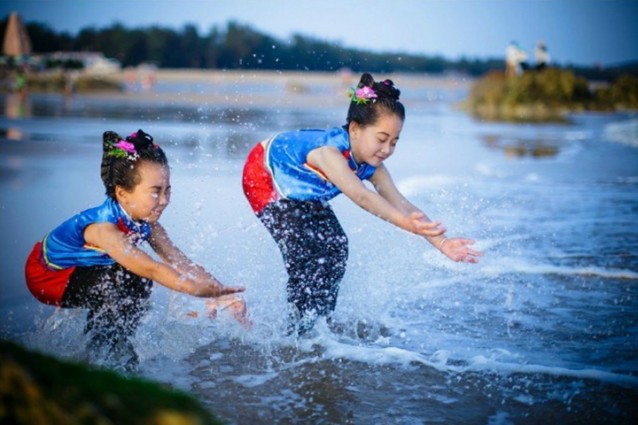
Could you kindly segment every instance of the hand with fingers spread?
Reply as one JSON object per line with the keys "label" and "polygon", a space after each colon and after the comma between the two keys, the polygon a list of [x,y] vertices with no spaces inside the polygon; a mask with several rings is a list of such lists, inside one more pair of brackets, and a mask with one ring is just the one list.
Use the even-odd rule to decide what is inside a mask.
{"label": "hand with fingers spread", "polygon": [[482,252],[473,249],[469,246],[474,245],[474,241],[470,239],[460,238],[443,238],[439,244],[440,251],[453,261],[457,262],[478,263],[478,257],[483,256]]}
{"label": "hand with fingers spread", "polygon": [[429,237],[436,237],[444,234],[446,230],[445,228],[441,226],[441,221],[430,221],[426,220],[425,214],[421,212],[413,212],[409,214],[410,230],[414,233],[422,236]]}
{"label": "hand with fingers spread", "polygon": [[212,298],[206,301],[207,315],[210,319],[215,319],[219,311],[226,310],[246,329],[250,329],[252,325],[244,299],[236,295],[226,295],[221,297]]}

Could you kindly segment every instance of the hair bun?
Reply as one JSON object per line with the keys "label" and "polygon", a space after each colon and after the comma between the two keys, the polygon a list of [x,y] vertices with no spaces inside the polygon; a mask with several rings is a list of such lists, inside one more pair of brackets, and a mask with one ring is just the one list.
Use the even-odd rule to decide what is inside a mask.
{"label": "hair bun", "polygon": [[359,83],[357,87],[359,88],[368,87],[372,88],[375,83],[375,82],[371,74],[367,73],[363,73],[360,79]]}
{"label": "hair bun", "polygon": [[126,138],[127,141],[134,144],[136,151],[147,149],[154,147],[153,141],[153,137],[143,131],[143,130],[139,129],[136,133],[132,133],[131,135]]}
{"label": "hair bun", "polygon": [[387,79],[381,82],[376,82],[370,73],[363,73],[358,84],[357,88],[370,87],[379,97],[397,101],[399,100],[400,90],[395,87],[393,81],[389,79]]}
{"label": "hair bun", "polygon": [[121,136],[115,132],[111,131],[107,131],[103,133],[103,152],[108,152],[112,150],[114,146],[118,141],[122,140]]}
{"label": "hair bun", "polygon": [[372,88],[376,93],[382,97],[387,98],[398,101],[400,96],[400,90],[395,87],[393,81],[389,79],[387,79],[382,82],[375,82]]}

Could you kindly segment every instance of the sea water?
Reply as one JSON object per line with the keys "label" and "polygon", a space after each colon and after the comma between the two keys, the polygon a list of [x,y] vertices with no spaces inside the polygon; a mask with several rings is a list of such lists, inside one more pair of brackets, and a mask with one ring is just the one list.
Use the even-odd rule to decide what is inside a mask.
{"label": "sea water", "polygon": [[[385,162],[400,190],[433,219],[441,220],[451,236],[471,237],[484,256],[478,265],[452,263],[429,244],[362,211],[342,195],[331,202],[350,240],[350,258],[331,327],[321,320],[311,334],[301,339],[285,336],[285,271],[274,241],[252,213],[242,194],[240,177],[245,156],[254,143],[283,129],[342,126],[348,101],[342,106],[260,107],[184,102],[175,86],[156,89],[177,93],[175,102],[129,102],[86,97],[65,99],[56,95],[32,95],[24,102],[5,95],[5,113],[0,119],[0,228],[1,260],[0,329],[2,337],[64,358],[83,359],[83,310],[58,310],[35,302],[24,286],[23,264],[34,242],[74,212],[99,204],[104,197],[99,175],[102,131],[113,130],[123,134],[142,128],[164,147],[171,161],[172,201],[161,220],[174,241],[188,256],[205,267],[227,285],[243,285],[254,327],[248,332],[223,313],[214,322],[206,317],[202,301],[155,287],[152,307],[133,340],[141,359],[139,375],[187,390],[228,423],[485,424],[580,423],[633,423],[638,416],[638,236],[638,114],[575,114],[564,124],[513,124],[478,122],[453,106],[467,94],[467,85],[420,85],[416,78],[404,89],[407,117],[395,155]],[[240,98],[244,89],[228,87],[221,91]]]}

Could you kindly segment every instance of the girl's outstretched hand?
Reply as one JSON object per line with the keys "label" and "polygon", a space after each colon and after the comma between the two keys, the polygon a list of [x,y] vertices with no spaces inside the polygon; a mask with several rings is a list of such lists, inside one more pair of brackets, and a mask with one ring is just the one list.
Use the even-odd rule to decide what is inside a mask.
{"label": "girl's outstretched hand", "polygon": [[413,233],[423,236],[428,237],[434,237],[439,236],[445,233],[446,229],[442,227],[440,221],[428,221],[424,219],[425,215],[421,212],[414,212],[409,215],[411,228]]}
{"label": "girl's outstretched hand", "polygon": [[230,294],[232,294],[246,291],[244,287],[240,287],[226,286],[219,284],[213,283],[204,285],[200,285],[198,289],[194,295],[201,297],[218,297]]}
{"label": "girl's outstretched hand", "polygon": [[242,287],[221,286],[221,288],[219,288],[219,293],[215,296],[220,296],[237,293],[244,292],[246,288]]}
{"label": "girl's outstretched hand", "polygon": [[246,329],[250,329],[252,325],[247,309],[245,301],[240,296],[234,295],[227,295],[209,299],[206,301],[207,315],[209,318],[214,319],[217,317],[219,311],[226,310]]}
{"label": "girl's outstretched hand", "polygon": [[474,244],[473,240],[461,238],[445,238],[439,247],[442,253],[455,262],[459,262],[478,263],[478,257],[483,256],[482,252],[473,249],[469,246]]}

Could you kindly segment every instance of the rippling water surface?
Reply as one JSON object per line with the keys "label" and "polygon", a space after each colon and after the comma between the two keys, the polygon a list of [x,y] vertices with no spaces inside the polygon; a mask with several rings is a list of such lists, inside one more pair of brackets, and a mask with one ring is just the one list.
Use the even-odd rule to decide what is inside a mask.
{"label": "rippling water surface", "polygon": [[[247,333],[225,316],[214,322],[185,314],[203,309],[201,301],[154,288],[153,307],[134,340],[142,360],[140,374],[190,391],[229,423],[456,423],[479,424],[575,423],[635,423],[638,392],[638,114],[575,114],[568,124],[524,125],[476,122],[452,106],[466,94],[467,84],[431,85],[406,77],[405,99],[408,115],[396,153],[386,163],[400,189],[433,218],[442,220],[451,234],[472,237],[485,256],[479,265],[452,264],[428,244],[361,211],[342,196],[332,203],[350,239],[350,265],[341,287],[334,327],[319,322],[315,334],[300,340],[282,336],[286,275],[274,242],[252,214],[241,192],[240,175],[245,155],[253,144],[279,130],[342,125],[347,105],[296,107],[259,107],[182,102],[179,95],[185,87],[158,85],[158,91],[178,93],[174,102],[138,102],[32,95],[25,104],[4,96],[5,113],[0,118],[0,233],[2,237],[0,313],[1,336],[63,357],[82,358],[83,311],[57,311],[34,301],[24,288],[23,263],[33,243],[63,219],[103,200],[99,171],[101,133],[107,129],[123,133],[143,128],[165,147],[172,165],[173,199],[161,220],[178,246],[228,284],[243,284],[255,326]],[[220,87],[220,93],[241,97],[246,88]],[[283,96],[295,96],[282,87],[274,87]]]}

